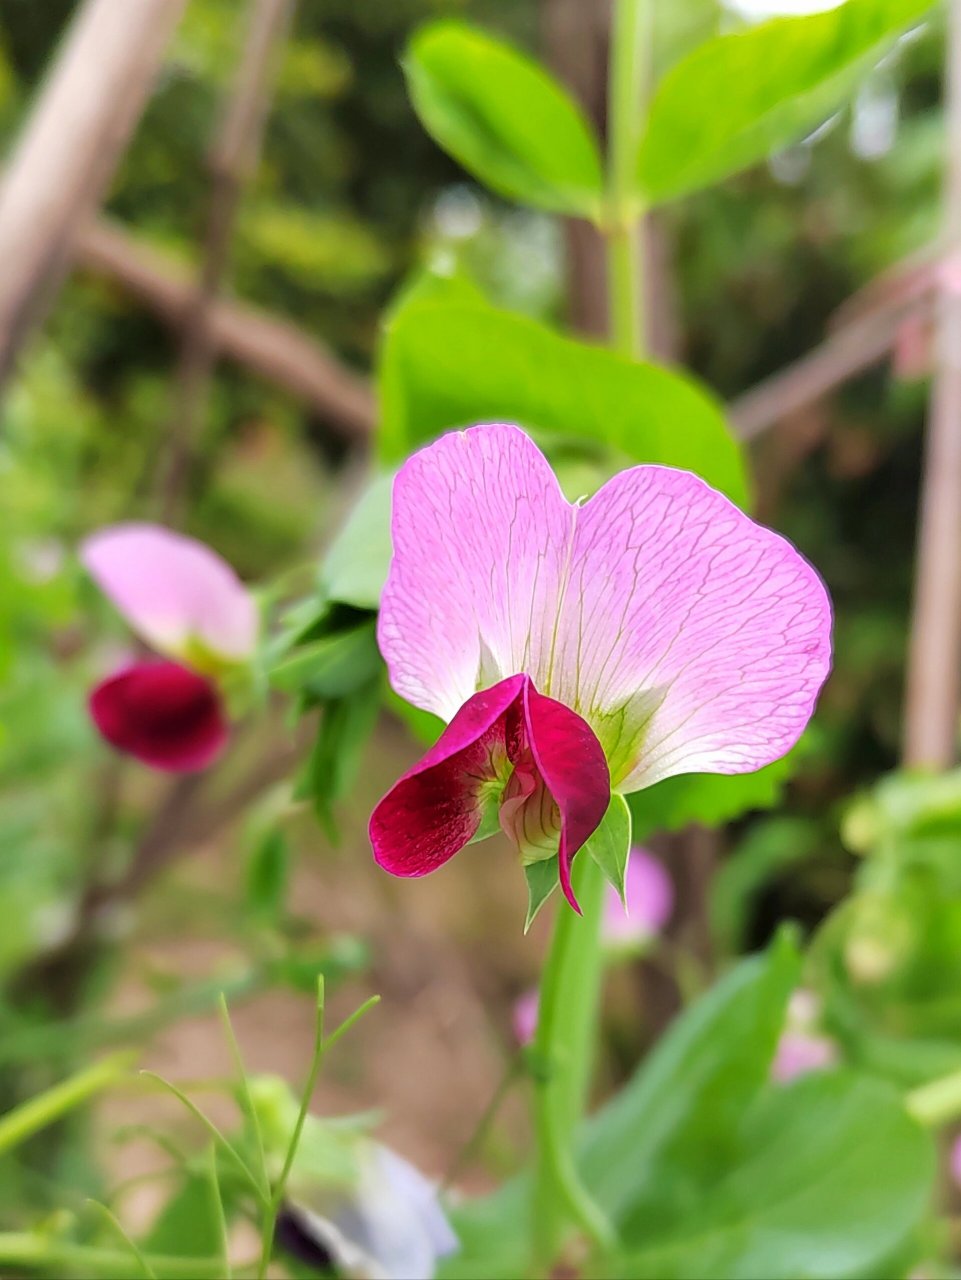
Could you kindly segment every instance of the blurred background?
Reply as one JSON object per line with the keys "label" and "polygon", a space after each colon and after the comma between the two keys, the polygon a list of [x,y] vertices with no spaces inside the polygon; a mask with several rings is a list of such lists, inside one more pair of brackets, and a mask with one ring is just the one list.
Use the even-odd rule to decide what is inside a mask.
{"label": "blurred background", "polygon": [[[0,1111],[107,1044],[143,1043],[143,1063],[174,1078],[218,1077],[229,1068],[214,1001],[226,987],[251,1069],[300,1078],[312,1038],[308,992],[319,965],[332,977],[332,1007],[346,1013],[372,990],[385,998],[331,1064],[318,1096],[325,1109],[383,1108],[386,1136],[436,1175],[451,1169],[513,1059],[512,1006],[536,976],[543,932],[523,939],[523,895],[509,851],[485,846],[424,882],[394,882],[373,869],[365,832],[371,805],[419,750],[401,721],[382,715],[349,802],[335,807],[336,833],[303,804],[284,817],[284,889],[257,880],[283,781],[303,743],[282,716],[238,740],[210,793],[117,765],[86,720],[85,693],[130,641],[77,566],[77,541],[97,526],[156,509],[159,461],[186,394],[182,331],[217,179],[209,161],[246,34],[238,0],[190,0],[164,54],[155,86],[69,273],[4,389],[0,461]],[[759,811],[715,832],[681,832],[653,843],[674,877],[678,905],[663,945],[619,968],[608,994],[605,1082],[617,1082],[680,1004],[733,954],[762,945],[785,915],[813,931],[850,889],[857,862],[838,835],[843,801],[896,764],[929,364],[929,313],[912,303],[930,290],[940,213],[943,32],[936,18],[869,73],[852,104],[769,164],[659,213],[646,230],[653,350],[703,376],[752,435],[758,516],[788,535],[824,574],[837,608],[836,668],[776,816]],[[247,580],[272,581],[314,563],[360,490],[376,416],[370,385],[385,305],[417,267],[465,268],[495,304],[596,336],[604,327],[603,260],[589,229],[502,203],[475,184],[427,138],[409,105],[398,57],[418,23],[445,13],[475,21],[545,58],[603,128],[607,12],[601,0],[301,0],[279,52],[258,162],[242,173],[211,382],[177,496],[186,530],[216,547]],[[52,1131],[3,1168],[6,1226],[150,1169],[157,1152],[136,1126],[185,1127],[177,1105],[137,1092]],[[76,8],[72,0],[0,0],[0,137],[9,154]],[[664,66],[709,34],[771,11],[758,3],[679,0],[661,6],[655,58]],[[476,1186],[513,1167],[525,1142],[523,1107],[513,1097],[462,1177]],[[751,397],[748,392],[826,341],[820,359]],[[147,1182],[129,1201],[132,1222],[156,1208],[157,1187]],[[147,843],[144,874],[124,879],[132,847]],[[720,905],[707,888],[713,871],[731,864]],[[119,890],[101,901],[89,888],[115,873]],[[693,957],[679,979],[673,947]]]}

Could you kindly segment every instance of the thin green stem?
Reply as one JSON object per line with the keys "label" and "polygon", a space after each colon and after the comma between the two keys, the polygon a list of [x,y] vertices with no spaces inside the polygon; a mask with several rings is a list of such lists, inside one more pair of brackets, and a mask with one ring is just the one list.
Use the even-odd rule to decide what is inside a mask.
{"label": "thin green stem", "polygon": [[[0,1266],[30,1270],[41,1270],[50,1273],[53,1269],[76,1271],[104,1278],[115,1277],[119,1280],[130,1280],[131,1256],[129,1250],[116,1250],[61,1241],[43,1235],[24,1232],[0,1232]],[[215,1258],[187,1257],[175,1255],[165,1256],[146,1254],[143,1259],[153,1272],[178,1280],[222,1280],[221,1261]]]}
{"label": "thin green stem", "polygon": [[175,1096],[207,1130],[210,1135],[229,1157],[262,1206],[269,1204],[269,1200],[259,1180],[230,1141],[221,1131],[182,1090],[156,1073],[149,1071],[142,1071],[142,1076],[153,1081]]}
{"label": "thin green stem", "polygon": [[131,1067],[135,1054],[123,1053],[105,1058],[21,1104],[0,1117],[0,1155],[9,1150],[83,1103],[95,1093],[118,1080]]}
{"label": "thin green stem", "polygon": [[205,1173],[209,1181],[211,1196],[215,1212],[220,1255],[219,1259],[224,1280],[232,1280],[233,1273],[230,1259],[229,1232],[221,1191],[217,1160],[216,1145],[212,1143],[208,1148]]}
{"label": "thin green stem", "polygon": [[96,1200],[90,1200],[89,1204],[100,1213],[118,1236],[123,1240],[146,1280],[157,1280],[157,1273],[147,1260],[137,1245],[127,1233],[118,1219],[107,1206]]}
{"label": "thin green stem", "polygon": [[231,1020],[226,996],[221,992],[219,1003],[220,1016],[238,1080],[243,1108],[253,1131],[264,1199],[270,1200],[270,1181],[258,1114],[251,1097],[248,1077]]}
{"label": "thin green stem", "polygon": [[537,1141],[533,1210],[535,1262],[543,1270],[555,1262],[567,1225],[573,1221],[600,1248],[609,1248],[614,1238],[610,1225],[579,1180],[572,1152],[573,1136],[584,1110],[594,1056],[598,1001],[602,970],[600,929],[605,883],[601,870],[586,854],[575,863],[575,887],[584,914],[578,917],[565,903],[560,904],[541,984],[537,1028],[532,1049],[536,1075],[534,1117]]}
{"label": "thin green stem", "polygon": [[638,150],[644,115],[644,104],[653,17],[653,0],[615,0],[613,18],[608,96],[608,205],[605,227],[608,249],[608,281],[611,337],[613,345],[625,354],[639,359],[645,347],[644,310],[642,304],[643,267],[640,231],[641,202],[636,177]]}
{"label": "thin green stem", "polygon": [[611,225],[606,230],[607,272],[611,342],[614,348],[623,354],[636,359],[641,357],[645,346],[643,311],[641,303],[642,283],[642,261],[640,227],[637,217],[631,217],[628,221]]}

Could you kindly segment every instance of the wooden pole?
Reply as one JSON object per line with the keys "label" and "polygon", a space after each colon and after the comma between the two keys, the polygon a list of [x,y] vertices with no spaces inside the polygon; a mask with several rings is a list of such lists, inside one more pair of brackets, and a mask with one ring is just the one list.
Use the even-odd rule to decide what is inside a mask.
{"label": "wooden pole", "polygon": [[[961,696],[961,292],[952,272],[944,270],[940,280],[934,374],[925,449],[913,613],[910,636],[905,703],[903,757],[907,766],[944,769],[954,764],[958,735],[959,700]],[[949,252],[961,253],[961,0],[952,0],[949,12],[945,84],[946,139],[944,209],[945,239]],[[883,554],[883,531],[879,531],[879,554]]]}
{"label": "wooden pole", "polygon": [[[238,300],[222,296],[214,301],[208,314],[210,336],[220,354],[239,363],[306,402],[335,433],[358,446],[367,442],[375,425],[375,401],[369,385],[362,376],[342,363],[329,347],[286,319]],[[101,219],[84,227],[78,241],[76,259],[78,267],[113,283],[139,301],[178,334],[186,323],[195,301],[195,287],[183,266],[169,255],[141,242],[118,224]]]}
{"label": "wooden pole", "polygon": [[186,0],[86,0],[70,27],[7,166],[0,193],[0,388],[8,380],[26,337],[43,318],[70,263],[79,230],[99,204],[144,107],[168,41]]}

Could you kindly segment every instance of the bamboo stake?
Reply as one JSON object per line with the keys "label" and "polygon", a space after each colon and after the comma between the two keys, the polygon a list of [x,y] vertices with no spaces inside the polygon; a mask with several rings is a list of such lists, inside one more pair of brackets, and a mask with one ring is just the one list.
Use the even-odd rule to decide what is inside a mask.
{"label": "bamboo stake", "polygon": [[26,337],[43,318],[68,267],[79,230],[100,202],[145,104],[165,48],[186,0],[86,0],[73,22],[10,159],[0,192],[0,359],[0,387],[8,380]]}
{"label": "bamboo stake", "polygon": [[[910,638],[905,705],[903,756],[907,766],[943,769],[954,763],[957,745],[959,702],[961,695],[961,292],[949,271],[941,272],[934,375],[925,450],[918,543],[915,596]],[[945,240],[950,251],[961,252],[961,0],[952,0],[949,12],[945,88],[946,140],[944,208]]]}

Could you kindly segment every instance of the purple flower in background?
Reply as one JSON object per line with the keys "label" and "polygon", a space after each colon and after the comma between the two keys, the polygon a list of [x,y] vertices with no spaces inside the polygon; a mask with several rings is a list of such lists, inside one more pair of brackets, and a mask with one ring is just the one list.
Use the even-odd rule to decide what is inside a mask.
{"label": "purple flower in background", "polygon": [[472,840],[502,827],[529,863],[557,855],[561,885],[572,906],[571,861],[605,817],[612,790],[628,794],[670,776],[691,772],[741,773],[755,770],[789,751],[806,725],[830,665],[830,604],[817,574],[786,540],[759,526],[701,480],[687,472],[645,465],[620,473],[585,503],[567,502],[546,459],[519,427],[488,424],[448,435],[408,459],[395,480],[392,517],[393,559],[382,598],[378,637],[397,694],[449,723],[437,743],[386,795],[372,814],[370,835],[376,861],[393,874],[418,877],[436,869]]}
{"label": "purple flower in background", "polygon": [[358,1182],[349,1192],[332,1193],[322,1212],[291,1201],[283,1206],[277,1222],[277,1240],[280,1247],[307,1265],[353,1277],[363,1277],[372,1280],[432,1280],[438,1260],[454,1252],[459,1245],[439,1202],[436,1187],[414,1166],[381,1143],[368,1142]]}
{"label": "purple flower in background", "polygon": [[90,694],[89,707],[95,724],[108,743],[153,767],[165,771],[190,772],[206,768],[219,756],[228,741],[229,727],[214,676],[250,658],[257,642],[258,619],[254,601],[229,565],[202,543],[156,525],[132,523],[108,527],[86,539],[80,556],[88,572],[140,638],[166,658],[133,661],[101,682]]}
{"label": "purple flower in background", "polygon": [[605,941],[616,946],[641,946],[660,933],[670,918],[674,904],[674,889],[670,876],[661,862],[642,848],[634,847],[630,853],[625,876],[625,902],[622,903],[616,891],[610,885],[606,895],[603,928]]}

